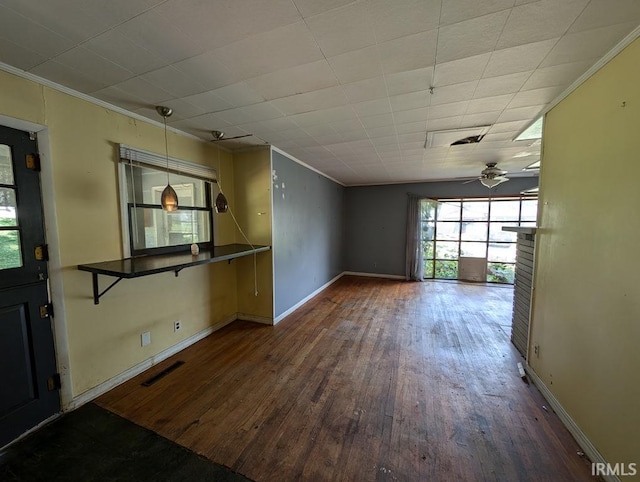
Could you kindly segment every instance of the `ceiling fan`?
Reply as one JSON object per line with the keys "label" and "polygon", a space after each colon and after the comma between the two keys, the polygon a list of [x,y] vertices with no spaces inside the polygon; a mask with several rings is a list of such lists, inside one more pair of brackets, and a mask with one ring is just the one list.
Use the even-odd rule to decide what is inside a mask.
{"label": "ceiling fan", "polygon": [[507,172],[498,168],[496,162],[491,162],[486,164],[486,168],[481,171],[481,175],[477,178],[472,179],[465,182],[462,184],[466,184],[478,180],[485,186],[491,189],[504,182],[510,181],[506,176]]}
{"label": "ceiling fan", "polygon": [[215,130],[211,131],[213,138],[214,139],[210,142],[217,142],[230,140],[242,138],[249,137],[253,136],[253,134],[247,134],[231,137],[225,137],[225,136],[224,132],[218,130]]}

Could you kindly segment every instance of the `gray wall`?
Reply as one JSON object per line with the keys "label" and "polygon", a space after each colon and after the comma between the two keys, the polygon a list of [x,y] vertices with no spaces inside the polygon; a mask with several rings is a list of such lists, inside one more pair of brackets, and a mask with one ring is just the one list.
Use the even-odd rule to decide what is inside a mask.
{"label": "gray wall", "polygon": [[274,177],[272,181],[273,195],[273,246],[274,268],[275,312],[276,318],[343,271],[343,234],[345,205],[344,200],[345,188],[310,170],[275,151],[272,151]]}
{"label": "gray wall", "polygon": [[518,194],[523,190],[535,187],[538,183],[538,178],[528,178],[512,178],[509,182],[502,184],[491,190],[476,182],[464,184],[458,181],[354,187],[346,188],[346,210],[344,250],[345,254],[345,271],[405,276],[406,215],[407,205],[407,192],[430,198],[461,197],[492,197]]}

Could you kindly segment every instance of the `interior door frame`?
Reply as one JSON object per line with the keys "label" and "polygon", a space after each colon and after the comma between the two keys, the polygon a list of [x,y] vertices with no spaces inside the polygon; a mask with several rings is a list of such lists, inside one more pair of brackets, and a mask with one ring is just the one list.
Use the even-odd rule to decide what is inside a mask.
{"label": "interior door frame", "polygon": [[53,329],[53,336],[57,367],[61,380],[60,398],[61,410],[65,412],[73,408],[73,397],[71,373],[69,369],[70,362],[66,313],[63,292],[62,268],[54,191],[51,147],[48,128],[43,125],[6,116],[0,114],[0,125],[28,132],[36,132],[38,149],[41,162],[41,189],[46,240],[48,247],[49,260],[48,265],[48,285],[50,301],[54,304]]}

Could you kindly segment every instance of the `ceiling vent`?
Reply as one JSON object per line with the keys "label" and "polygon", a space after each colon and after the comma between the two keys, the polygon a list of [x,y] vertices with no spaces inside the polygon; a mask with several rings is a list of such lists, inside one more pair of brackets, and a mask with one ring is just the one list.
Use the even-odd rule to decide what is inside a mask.
{"label": "ceiling vent", "polygon": [[476,126],[478,127],[473,127],[458,129],[431,131],[427,132],[424,148],[430,148],[445,147],[477,143],[480,142],[491,126]]}

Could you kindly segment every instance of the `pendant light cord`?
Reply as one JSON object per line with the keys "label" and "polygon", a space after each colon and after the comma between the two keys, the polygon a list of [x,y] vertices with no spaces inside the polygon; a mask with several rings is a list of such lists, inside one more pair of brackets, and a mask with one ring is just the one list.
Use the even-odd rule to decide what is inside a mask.
{"label": "pendant light cord", "polygon": [[[236,227],[252,250],[255,250],[255,246],[251,243],[243,230],[240,226],[230,206],[228,206],[228,210],[233,220]],[[258,296],[259,292],[257,282],[257,253],[253,252],[254,282],[254,296]],[[218,171],[219,173],[216,180],[220,193],[224,194],[223,188],[221,182],[221,174],[220,153],[218,148]]]}
{"label": "pendant light cord", "polygon": [[167,168],[167,182],[168,186],[170,184],[169,169],[169,161],[168,150],[167,129],[167,116],[163,114],[164,126],[164,131],[165,149]]}

